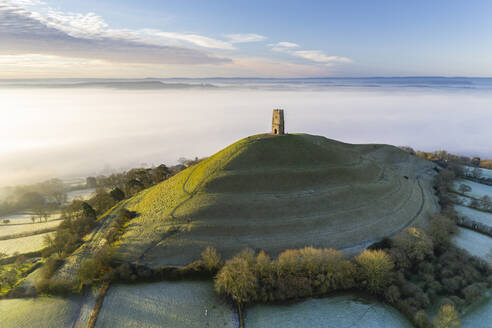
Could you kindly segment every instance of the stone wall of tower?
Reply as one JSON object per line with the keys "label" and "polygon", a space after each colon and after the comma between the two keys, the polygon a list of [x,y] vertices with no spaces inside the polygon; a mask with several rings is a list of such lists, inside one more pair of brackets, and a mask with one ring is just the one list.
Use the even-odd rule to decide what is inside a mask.
{"label": "stone wall of tower", "polygon": [[277,135],[284,135],[285,133],[284,120],[284,111],[281,109],[274,109],[273,111],[272,124],[272,134]]}

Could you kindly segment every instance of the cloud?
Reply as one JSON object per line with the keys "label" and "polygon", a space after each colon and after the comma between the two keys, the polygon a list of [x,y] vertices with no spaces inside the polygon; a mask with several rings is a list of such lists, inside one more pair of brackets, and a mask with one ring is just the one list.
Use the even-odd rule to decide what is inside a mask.
{"label": "cloud", "polygon": [[273,51],[286,53],[290,55],[308,60],[318,63],[322,63],[329,66],[336,62],[341,63],[350,63],[353,61],[347,57],[335,56],[330,56],[319,50],[293,50],[301,47],[298,44],[284,41],[285,42],[279,42],[274,44],[270,44],[272,52]]}
{"label": "cloud", "polygon": [[171,32],[163,32],[155,30],[142,30],[142,32],[146,32],[152,37],[160,37],[166,39],[178,40],[188,42],[201,47],[207,48],[229,50],[234,50],[236,49],[231,43],[211,38],[195,34],[187,34]]}
{"label": "cloud", "polygon": [[10,0],[9,2],[12,4],[23,7],[34,6],[40,5],[44,5],[45,3],[45,2],[38,0]]}
{"label": "cloud", "polygon": [[277,48],[279,47],[284,48],[296,48],[301,47],[298,44],[290,42],[282,41],[284,42],[279,42],[275,44],[270,45]]}
{"label": "cloud", "polygon": [[230,39],[231,44],[232,43],[242,43],[259,42],[268,39],[264,36],[256,34],[230,34],[226,36]]}
{"label": "cloud", "polygon": [[292,52],[293,55],[302,58],[316,62],[323,63],[330,63],[335,62],[348,63],[352,62],[352,60],[346,57],[334,56],[329,56],[318,50],[298,50],[300,51],[296,51]]}
{"label": "cloud", "polygon": [[163,38],[168,38],[186,41],[209,48],[228,48],[227,43],[222,44],[216,40],[196,35],[182,35],[175,33],[156,35],[148,35],[150,31],[110,30],[102,18],[92,13],[84,14],[68,14],[50,10],[45,16],[8,3],[0,0],[0,55],[42,54],[46,55],[77,58],[100,59],[112,62],[144,63],[149,64],[218,64],[232,61],[230,59],[211,55],[200,50],[176,45],[166,45]]}

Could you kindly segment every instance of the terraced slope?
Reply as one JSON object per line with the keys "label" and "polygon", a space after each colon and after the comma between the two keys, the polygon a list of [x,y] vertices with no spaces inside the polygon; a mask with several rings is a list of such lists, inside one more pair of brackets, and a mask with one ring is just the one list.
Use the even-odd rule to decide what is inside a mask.
{"label": "terraced slope", "polygon": [[434,164],[408,155],[395,147],[383,145],[351,145],[313,135],[297,134],[282,136],[258,135],[243,139],[194,166],[187,169],[170,179],[141,193],[129,200],[124,206],[139,213],[139,217],[133,220],[123,237],[118,249],[119,258],[128,261],[140,260],[152,264],[167,264],[182,265],[196,259],[207,245],[212,245],[227,258],[245,247],[265,250],[274,255],[286,249],[307,246],[345,248],[363,245],[395,232],[431,212],[438,210],[429,185]]}

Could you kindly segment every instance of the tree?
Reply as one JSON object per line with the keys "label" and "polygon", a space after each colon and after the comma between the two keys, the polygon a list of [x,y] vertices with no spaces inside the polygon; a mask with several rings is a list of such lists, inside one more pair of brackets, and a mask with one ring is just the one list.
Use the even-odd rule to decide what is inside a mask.
{"label": "tree", "polygon": [[414,227],[410,227],[401,232],[394,238],[395,246],[403,250],[406,254],[411,260],[422,261],[424,258],[433,254],[433,245],[432,241],[423,230]]}
{"label": "tree", "polygon": [[492,210],[492,202],[489,196],[485,195],[480,199],[480,207],[481,209],[489,211]]}
{"label": "tree", "polygon": [[221,259],[217,252],[215,248],[211,247],[207,247],[201,254],[201,261],[204,266],[210,271],[212,271],[216,270],[220,267],[221,263]]}
{"label": "tree", "polygon": [[125,198],[125,194],[124,193],[120,188],[117,187],[112,190],[111,189],[110,193],[109,193],[111,197],[112,197],[114,201],[118,202],[124,199]]}
{"label": "tree", "polygon": [[96,188],[97,186],[97,181],[95,177],[87,177],[86,180],[86,187],[89,188]]}
{"label": "tree", "polygon": [[394,264],[388,254],[382,250],[366,250],[354,258],[359,268],[359,277],[365,285],[368,291],[375,294],[379,294],[384,292],[385,288],[390,285],[393,279],[393,275],[392,271]]}
{"label": "tree", "polygon": [[251,302],[255,299],[257,286],[257,279],[247,258],[241,255],[239,255],[227,261],[215,278],[215,288],[218,293],[228,295],[235,301],[240,304]]}
{"label": "tree", "polygon": [[171,174],[171,173],[169,169],[166,165],[162,164],[153,169],[151,175],[153,184],[156,184],[161,182],[168,178]]}
{"label": "tree", "polygon": [[457,231],[456,222],[446,216],[442,214],[437,214],[431,218],[429,226],[427,231],[428,231],[429,236],[432,240],[435,245],[441,245],[446,244],[449,240],[451,235]]}
{"label": "tree", "polygon": [[23,194],[22,194],[18,202],[20,207],[23,208],[29,208],[29,209],[41,207],[45,205],[45,200],[43,196],[40,193],[36,192],[27,192]]}
{"label": "tree", "polygon": [[482,172],[480,168],[477,167],[475,168],[471,171],[471,176],[476,179],[480,179],[482,176]]}
{"label": "tree", "polygon": [[454,306],[449,304],[444,304],[446,305],[441,306],[438,312],[438,314],[435,320],[434,321],[434,327],[437,328],[453,328],[460,327],[461,324],[459,318],[458,314]]}
{"label": "tree", "polygon": [[82,263],[79,269],[78,273],[79,279],[82,284],[90,284],[97,276],[100,268],[97,262],[93,259],[88,259],[83,262]]}
{"label": "tree", "polygon": [[463,194],[466,194],[464,193],[468,192],[472,191],[472,188],[469,186],[465,184],[460,184],[459,188],[459,192]]}

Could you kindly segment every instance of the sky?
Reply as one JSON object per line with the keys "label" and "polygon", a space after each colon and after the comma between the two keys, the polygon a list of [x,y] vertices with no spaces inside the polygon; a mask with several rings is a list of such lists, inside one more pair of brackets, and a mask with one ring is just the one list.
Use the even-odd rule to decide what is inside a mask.
{"label": "sky", "polygon": [[100,0],[0,0],[0,78],[134,78],[157,77],[251,77],[410,76],[468,76],[483,77],[492,76],[492,39],[489,34],[492,29],[492,1],[417,0],[413,1],[384,0],[364,1],[309,1],[269,0],[230,1]]}

